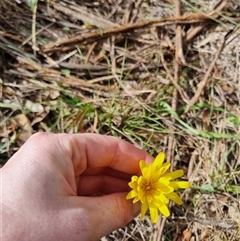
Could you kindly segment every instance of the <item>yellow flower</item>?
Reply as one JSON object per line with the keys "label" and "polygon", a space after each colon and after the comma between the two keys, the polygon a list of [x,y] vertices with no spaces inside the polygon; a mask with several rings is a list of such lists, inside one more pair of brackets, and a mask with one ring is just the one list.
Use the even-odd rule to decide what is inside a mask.
{"label": "yellow flower", "polygon": [[167,217],[171,214],[168,207],[169,199],[180,205],[182,204],[182,201],[178,194],[173,191],[179,188],[186,188],[190,187],[190,182],[186,181],[176,181],[175,179],[180,177],[184,175],[183,170],[177,170],[173,172],[167,172],[171,164],[168,162],[163,163],[165,157],[164,153],[159,153],[155,159],[154,162],[149,165],[148,166],[144,160],[140,160],[140,168],[142,175],[138,177],[139,176],[132,176],[131,181],[129,185],[132,189],[127,195],[126,199],[130,199],[134,198],[132,203],[141,202],[141,220],[149,208],[152,223],[156,223],[160,212]]}

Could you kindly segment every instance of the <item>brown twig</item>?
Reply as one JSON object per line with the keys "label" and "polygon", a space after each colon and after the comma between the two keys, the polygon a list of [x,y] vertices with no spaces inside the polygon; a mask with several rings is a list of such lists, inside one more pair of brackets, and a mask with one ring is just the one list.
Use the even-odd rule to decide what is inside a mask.
{"label": "brown twig", "polygon": [[[122,33],[152,26],[163,26],[177,24],[187,24],[205,21],[208,20],[210,16],[206,15],[198,14],[188,14],[190,15],[186,15],[178,17],[172,17],[154,20],[150,20],[142,22],[140,22],[132,24],[127,24],[123,26],[115,27],[109,29],[103,30],[97,30],[89,33],[83,34],[69,38],[49,43],[43,46],[42,51],[44,52],[67,51],[73,49],[77,45],[84,41],[97,40],[95,39],[101,38],[105,38],[111,35],[121,34]],[[214,13],[210,18],[214,18]]]}
{"label": "brown twig", "polygon": [[97,44],[97,42],[93,42],[95,43],[92,43],[88,50],[88,51],[85,58],[85,63],[88,63],[91,55],[93,51]]}

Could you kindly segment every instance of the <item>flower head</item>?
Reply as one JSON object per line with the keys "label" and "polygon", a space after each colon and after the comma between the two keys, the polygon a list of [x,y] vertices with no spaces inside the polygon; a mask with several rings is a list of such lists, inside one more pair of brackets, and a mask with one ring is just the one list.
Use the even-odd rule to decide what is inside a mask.
{"label": "flower head", "polygon": [[159,153],[152,164],[147,165],[145,161],[141,160],[139,164],[142,176],[132,176],[131,181],[129,185],[132,189],[127,195],[126,199],[133,199],[133,203],[140,201],[141,203],[141,220],[149,208],[151,221],[156,224],[160,211],[164,216],[169,217],[170,213],[168,206],[169,199],[180,205],[182,204],[182,201],[178,194],[173,191],[179,188],[186,188],[190,187],[190,182],[186,181],[176,181],[175,179],[184,176],[183,170],[177,170],[173,172],[167,172],[170,166],[170,162],[164,162],[165,157],[164,153]]}

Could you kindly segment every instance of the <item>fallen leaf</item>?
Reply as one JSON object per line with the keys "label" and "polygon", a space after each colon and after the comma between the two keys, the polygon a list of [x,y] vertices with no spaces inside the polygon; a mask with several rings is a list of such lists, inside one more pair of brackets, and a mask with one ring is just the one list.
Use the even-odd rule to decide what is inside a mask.
{"label": "fallen leaf", "polygon": [[210,232],[208,228],[205,228],[202,232],[200,238],[201,241],[207,241],[210,234]]}
{"label": "fallen leaf", "polygon": [[44,111],[44,107],[39,103],[33,103],[32,101],[28,100],[26,100],[25,104],[25,108],[26,108],[30,111],[34,113],[42,113]]}
{"label": "fallen leaf", "polygon": [[46,110],[42,113],[40,113],[36,115],[35,116],[31,123],[31,126],[35,125],[35,124],[40,122],[45,118],[47,118],[45,117],[49,114],[51,107],[49,106],[45,106],[44,110],[45,109]]}
{"label": "fallen leaf", "polygon": [[222,90],[228,94],[232,94],[234,92],[234,88],[233,88],[229,85],[226,83],[222,83],[221,86]]}
{"label": "fallen leaf", "polygon": [[178,236],[177,241],[190,241],[190,240],[192,236],[192,232],[188,229],[186,229]]}
{"label": "fallen leaf", "polygon": [[24,143],[25,142],[26,142],[29,137],[33,134],[33,130],[32,128],[29,120],[25,114],[20,114],[18,115],[14,118],[14,119],[18,125],[19,128],[21,128],[21,130],[20,134],[18,138],[19,141]]}

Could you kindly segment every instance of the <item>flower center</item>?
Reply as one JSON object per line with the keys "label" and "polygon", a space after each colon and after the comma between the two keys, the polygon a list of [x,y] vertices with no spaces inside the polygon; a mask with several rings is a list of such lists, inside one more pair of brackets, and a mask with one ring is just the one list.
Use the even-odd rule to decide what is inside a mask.
{"label": "flower center", "polygon": [[151,194],[153,190],[153,186],[151,182],[145,181],[144,180],[141,187],[144,193],[148,195],[149,194]]}

